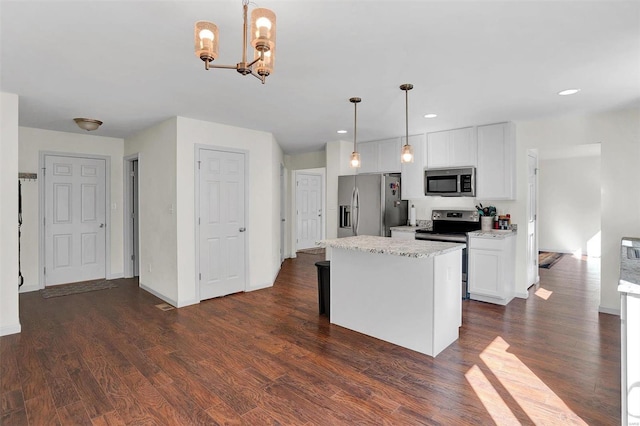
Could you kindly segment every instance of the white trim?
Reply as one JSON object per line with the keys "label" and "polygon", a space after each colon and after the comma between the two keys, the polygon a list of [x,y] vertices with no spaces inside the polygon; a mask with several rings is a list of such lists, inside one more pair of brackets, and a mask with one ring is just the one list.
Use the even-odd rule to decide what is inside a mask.
{"label": "white trim", "polygon": [[131,260],[131,242],[133,231],[130,219],[129,221],[131,211],[131,178],[130,174],[132,170],[132,162],[138,160],[138,175],[139,177],[140,157],[139,153],[134,154],[123,157],[123,243],[123,263],[124,267],[123,276],[127,278],[133,277],[133,266]]}
{"label": "white trim", "polygon": [[251,227],[249,222],[250,202],[249,184],[250,180],[249,170],[250,158],[250,154],[248,150],[238,149],[201,144],[194,144],[194,177],[195,185],[194,200],[195,204],[194,219],[195,259],[195,274],[194,278],[196,285],[195,294],[197,303],[201,302],[200,291],[200,281],[199,277],[200,265],[199,261],[200,257],[200,253],[199,222],[198,224],[200,201],[199,171],[198,164],[201,150],[215,151],[244,154],[244,198],[245,206],[244,210],[245,236],[245,275],[244,292],[250,291],[250,243]]}
{"label": "white trim", "polygon": [[40,290],[39,284],[33,284],[31,285],[24,285],[19,288],[19,292],[20,294],[25,293],[27,293]]}
{"label": "white trim", "polygon": [[124,275],[121,271],[120,273],[112,274],[111,274],[105,278],[108,280],[112,280],[125,278],[124,277]]}
{"label": "white trim", "polygon": [[291,181],[292,188],[291,195],[291,199],[292,217],[290,229],[291,231],[291,258],[296,258],[297,246],[297,180],[298,174],[317,175],[321,175],[321,183],[322,187],[321,191],[322,201],[321,199],[323,221],[322,219],[321,239],[326,239],[326,168],[321,168],[293,170]]}
{"label": "white trim", "polygon": [[522,299],[528,299],[529,295],[529,293],[527,292],[520,292],[516,291],[514,294],[514,296]]}
{"label": "white trim", "polygon": [[601,304],[598,308],[598,312],[606,314],[615,315],[620,316],[620,309],[603,307]]}
{"label": "white trim", "polygon": [[139,283],[139,287],[144,290],[150,293],[158,298],[175,307],[177,306],[177,302],[167,297],[147,286],[142,283]]}
{"label": "white trim", "polygon": [[21,325],[20,323],[16,323],[11,325],[0,327],[0,336],[5,336],[13,334],[21,333]]}
{"label": "white trim", "polygon": [[111,276],[111,261],[110,257],[111,249],[111,196],[111,157],[104,155],[73,153],[50,151],[39,151],[39,168],[42,178],[38,180],[38,190],[39,206],[38,210],[39,226],[39,261],[38,263],[39,289],[45,289],[44,268],[46,264],[45,255],[45,232],[44,225],[45,203],[46,199],[45,192],[45,183],[47,175],[44,171],[45,167],[45,156],[53,156],[92,159],[105,160],[105,219],[107,230],[105,233],[105,279]]}

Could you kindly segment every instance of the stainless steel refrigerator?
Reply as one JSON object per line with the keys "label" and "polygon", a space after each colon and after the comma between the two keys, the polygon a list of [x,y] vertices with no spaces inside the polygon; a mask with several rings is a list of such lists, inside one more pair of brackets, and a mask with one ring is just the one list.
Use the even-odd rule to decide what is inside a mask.
{"label": "stainless steel refrigerator", "polygon": [[358,235],[391,236],[390,227],[406,225],[407,221],[408,202],[401,200],[401,183],[400,174],[364,174],[360,175],[339,176],[338,197],[339,214],[338,229],[338,237],[345,237]]}

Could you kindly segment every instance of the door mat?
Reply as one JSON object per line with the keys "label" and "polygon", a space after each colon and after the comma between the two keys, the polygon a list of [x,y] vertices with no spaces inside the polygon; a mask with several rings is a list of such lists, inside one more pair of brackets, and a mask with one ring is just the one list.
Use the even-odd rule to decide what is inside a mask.
{"label": "door mat", "polygon": [[49,298],[58,297],[88,292],[119,287],[116,283],[104,280],[102,281],[90,281],[56,286],[48,287],[40,291],[43,298]]}
{"label": "door mat", "polygon": [[306,249],[302,249],[297,251],[297,254],[325,254],[325,248],[310,248]]}
{"label": "door mat", "polygon": [[543,268],[548,269],[558,262],[564,255],[563,253],[549,252],[544,252],[540,251],[539,254],[539,268]]}

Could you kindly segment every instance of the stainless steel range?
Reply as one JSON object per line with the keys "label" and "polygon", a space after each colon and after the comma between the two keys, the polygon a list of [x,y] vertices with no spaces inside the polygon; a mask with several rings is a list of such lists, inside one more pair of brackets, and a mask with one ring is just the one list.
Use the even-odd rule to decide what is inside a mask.
{"label": "stainless steel range", "polygon": [[[468,240],[467,233],[480,230],[481,226],[479,216],[477,210],[432,210],[432,230],[422,229],[416,230],[416,240],[442,241],[463,243],[468,245]],[[466,247],[462,253],[462,293],[464,299],[468,299],[467,273],[468,269],[467,251]]]}

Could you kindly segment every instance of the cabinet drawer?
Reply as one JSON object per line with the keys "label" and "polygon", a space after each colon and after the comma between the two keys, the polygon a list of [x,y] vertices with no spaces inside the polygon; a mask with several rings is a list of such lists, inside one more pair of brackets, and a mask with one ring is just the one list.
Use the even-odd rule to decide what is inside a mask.
{"label": "cabinet drawer", "polygon": [[469,238],[469,248],[472,249],[491,250],[500,251],[505,248],[505,240],[501,239],[477,238]]}

